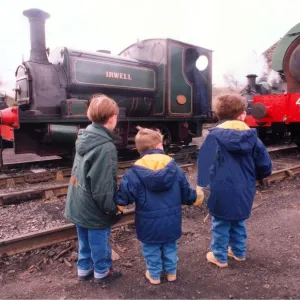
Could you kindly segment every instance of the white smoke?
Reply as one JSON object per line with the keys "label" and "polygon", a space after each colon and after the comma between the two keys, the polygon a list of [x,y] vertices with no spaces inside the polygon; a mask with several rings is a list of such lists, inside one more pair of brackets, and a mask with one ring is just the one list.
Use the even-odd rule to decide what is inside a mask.
{"label": "white smoke", "polygon": [[282,86],[283,82],[282,78],[280,77],[279,73],[273,70],[272,69],[268,76],[267,81],[268,85],[273,89],[275,89],[277,90]]}
{"label": "white smoke", "polygon": [[268,72],[268,64],[266,59],[264,55],[260,54],[259,54],[254,51],[248,63],[248,65],[245,65],[245,70],[243,70],[245,76],[249,74],[255,74],[259,77],[257,77],[257,81],[259,81],[263,79],[267,76]]}
{"label": "white smoke", "polygon": [[238,61],[237,59],[235,64],[231,66],[231,69],[227,71],[225,75],[229,74],[235,78],[238,82],[240,86],[244,86],[247,84],[247,80],[246,75],[253,74],[257,75],[257,82],[262,81],[267,81],[269,70],[266,58],[262,55],[254,51],[246,53],[240,53]]}
{"label": "white smoke", "polygon": [[12,81],[6,81],[2,82],[1,87],[0,85],[0,90],[5,91],[6,95],[12,98],[16,97],[15,96],[15,92],[13,90],[15,87],[15,82],[11,80]]}

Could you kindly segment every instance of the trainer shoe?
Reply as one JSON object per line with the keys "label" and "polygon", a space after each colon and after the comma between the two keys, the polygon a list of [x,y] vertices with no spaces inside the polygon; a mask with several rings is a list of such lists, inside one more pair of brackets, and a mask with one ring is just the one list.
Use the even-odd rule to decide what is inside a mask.
{"label": "trainer shoe", "polygon": [[147,279],[148,279],[151,284],[156,285],[160,284],[161,282],[161,280],[159,279],[153,279],[151,276],[149,271],[147,270],[145,275]]}
{"label": "trainer shoe", "polygon": [[167,280],[170,282],[172,282],[176,280],[176,273],[172,274],[167,274]]}
{"label": "trainer shoe", "polygon": [[93,276],[93,275],[92,271],[91,273],[85,276],[78,276],[78,280],[81,281],[86,281],[90,280]]}
{"label": "trainer shoe", "polygon": [[86,281],[90,280],[93,276],[93,270],[94,269],[86,270],[77,269],[77,274],[79,282],[80,281]]}
{"label": "trainer shoe", "polygon": [[221,268],[223,268],[228,267],[228,263],[226,262],[227,263],[222,263],[217,260],[214,255],[213,252],[208,252],[206,256],[206,257],[208,261],[209,262],[214,264]]}
{"label": "trainer shoe", "polygon": [[228,247],[228,257],[230,257],[239,262],[241,262],[245,261],[245,256],[244,258],[240,258],[234,255],[231,248],[232,247]]}
{"label": "trainer shoe", "polygon": [[94,282],[97,283],[101,283],[112,280],[116,279],[122,276],[122,275],[121,271],[117,270],[111,268],[106,276],[102,278],[94,278]]}

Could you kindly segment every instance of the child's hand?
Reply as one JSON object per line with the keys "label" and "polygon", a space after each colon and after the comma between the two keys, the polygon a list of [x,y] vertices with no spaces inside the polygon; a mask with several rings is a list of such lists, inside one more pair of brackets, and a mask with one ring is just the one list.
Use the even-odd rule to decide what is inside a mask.
{"label": "child's hand", "polygon": [[122,214],[125,208],[125,206],[121,206],[117,205],[118,210],[116,214],[117,215],[118,215]]}
{"label": "child's hand", "polygon": [[204,198],[204,193],[201,187],[199,186],[196,187],[197,198],[194,204],[192,205],[196,206],[200,206],[203,202]]}

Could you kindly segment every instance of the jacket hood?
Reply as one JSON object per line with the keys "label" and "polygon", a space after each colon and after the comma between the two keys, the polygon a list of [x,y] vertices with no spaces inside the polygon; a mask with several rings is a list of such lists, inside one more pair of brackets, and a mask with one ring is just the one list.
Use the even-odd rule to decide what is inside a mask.
{"label": "jacket hood", "polygon": [[155,192],[159,192],[170,189],[172,185],[176,175],[177,171],[177,166],[174,160],[170,157],[164,154],[162,150],[157,149],[153,149],[143,153],[143,157],[136,162],[133,166],[132,169],[140,179],[145,186],[150,190]]}
{"label": "jacket hood", "polygon": [[210,133],[217,139],[218,143],[222,144],[226,148],[228,152],[233,152],[242,154],[246,154],[251,152],[257,141],[257,133],[255,129],[251,129],[242,121],[235,120],[233,121],[226,121],[218,125],[217,127],[210,129]]}
{"label": "jacket hood", "polygon": [[104,127],[100,125],[95,124],[91,124],[85,129],[81,129],[78,133],[78,137],[76,141],[76,151],[79,155],[83,156],[84,155],[91,150],[98,146],[109,142],[113,142],[113,133]]}

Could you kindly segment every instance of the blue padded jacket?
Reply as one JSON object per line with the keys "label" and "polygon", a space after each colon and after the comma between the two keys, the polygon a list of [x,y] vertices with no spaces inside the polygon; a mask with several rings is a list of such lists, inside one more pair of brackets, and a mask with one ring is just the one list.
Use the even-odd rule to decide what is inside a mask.
{"label": "blue padded jacket", "polygon": [[270,175],[272,171],[272,163],[269,155],[264,145],[258,137],[255,129],[250,129],[244,122],[235,120],[236,121],[227,121],[211,129],[199,152],[198,161],[198,185],[202,187],[210,186],[210,194],[207,205],[211,215],[224,220],[241,220],[246,219],[250,216],[255,194],[256,181],[264,178]]}
{"label": "blue padded jacket", "polygon": [[136,215],[135,220],[137,235],[138,239],[144,243],[165,243],[174,241],[180,238],[181,234],[181,226],[182,216],[181,205],[192,205],[196,200],[196,194],[195,190],[191,189],[183,172],[176,164],[172,158],[164,154],[162,150],[154,149],[143,153],[143,156],[126,172],[121,181],[118,192],[116,194],[116,204],[119,206],[126,206],[135,202],[136,210]]}

